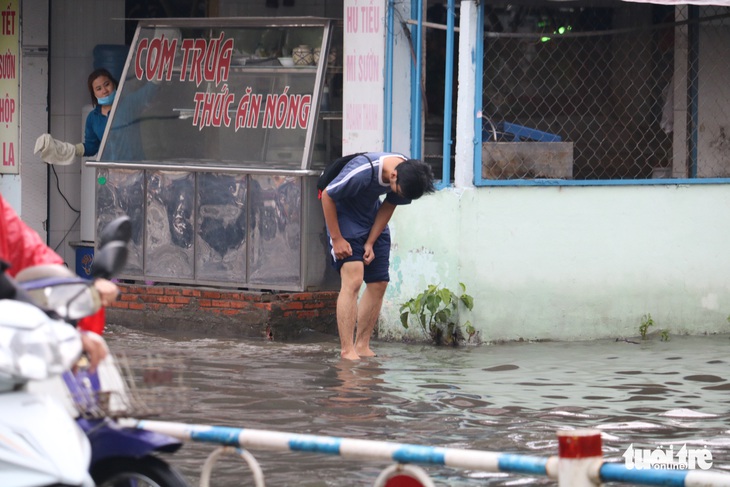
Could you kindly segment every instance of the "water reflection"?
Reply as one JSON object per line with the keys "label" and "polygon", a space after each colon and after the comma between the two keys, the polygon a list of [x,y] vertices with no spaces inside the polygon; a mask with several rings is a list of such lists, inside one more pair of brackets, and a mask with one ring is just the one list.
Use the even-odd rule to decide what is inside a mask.
{"label": "water reflection", "polygon": [[[570,343],[520,343],[457,349],[394,343],[378,343],[379,356],[358,362],[340,361],[337,337],[317,336],[305,343],[290,343],[152,335],[112,326],[108,337],[113,348],[165,350],[183,354],[188,365],[187,382],[192,388],[189,406],[169,413],[168,420],[461,448],[511,452],[544,456],[557,453],[556,430],[563,428],[599,428],[603,434],[605,456],[617,461],[632,442],[636,448],[655,448],[677,443],[711,448],[715,468],[730,470],[730,437],[728,433],[730,377],[726,357],[730,337],[673,337],[670,342],[648,341],[639,345],[610,341]],[[378,462],[357,462],[324,455],[252,451],[263,467],[268,486],[302,486],[371,485],[384,465]],[[546,479],[427,467],[437,484],[450,486],[550,484]],[[197,485],[202,462],[213,448],[190,443],[171,459]],[[243,462],[230,458],[221,463],[212,480],[215,486],[253,485]]]}

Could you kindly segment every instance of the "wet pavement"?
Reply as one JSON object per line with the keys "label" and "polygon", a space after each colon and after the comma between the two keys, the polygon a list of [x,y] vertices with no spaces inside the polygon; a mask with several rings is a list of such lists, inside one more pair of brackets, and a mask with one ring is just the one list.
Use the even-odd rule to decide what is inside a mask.
{"label": "wet pavement", "polygon": [[[303,342],[287,343],[145,333],[111,325],[105,334],[113,350],[126,350],[131,354],[148,351],[179,358],[185,365],[186,400],[160,419],[184,422],[448,447],[547,456],[557,454],[556,431],[563,428],[598,428],[602,431],[605,457],[619,462],[630,444],[637,448],[707,448],[712,452],[713,470],[730,470],[730,376],[729,365],[730,335],[694,337],[674,336],[666,343],[655,337],[636,343],[617,341],[518,343],[460,348],[433,347],[429,345],[374,342],[377,357],[356,362],[340,361],[338,338],[314,334]],[[319,454],[251,450],[263,469],[267,486],[311,486],[372,485],[379,472],[389,465],[371,461],[355,461]],[[424,466],[437,485],[460,486],[534,484],[553,484],[548,479]],[[214,448],[210,445],[188,443],[169,460],[182,470],[192,485],[198,485],[202,464]],[[222,487],[254,484],[244,461],[231,456],[220,460],[210,485]]]}

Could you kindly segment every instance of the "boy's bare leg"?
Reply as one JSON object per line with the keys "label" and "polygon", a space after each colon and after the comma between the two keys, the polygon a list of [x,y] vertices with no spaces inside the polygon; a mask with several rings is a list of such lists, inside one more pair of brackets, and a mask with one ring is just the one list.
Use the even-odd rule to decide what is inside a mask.
{"label": "boy's bare leg", "polygon": [[361,357],[371,357],[377,355],[370,349],[370,340],[379,316],[385,291],[388,285],[387,281],[368,283],[358,306],[357,323],[357,331],[354,350]]}
{"label": "boy's bare leg", "polygon": [[354,333],[356,321],[358,313],[358,295],[363,280],[364,264],[361,262],[353,261],[344,263],[340,271],[341,287],[337,301],[337,319],[338,329],[341,345],[341,357],[350,360],[356,360],[360,358],[355,349],[354,342]]}

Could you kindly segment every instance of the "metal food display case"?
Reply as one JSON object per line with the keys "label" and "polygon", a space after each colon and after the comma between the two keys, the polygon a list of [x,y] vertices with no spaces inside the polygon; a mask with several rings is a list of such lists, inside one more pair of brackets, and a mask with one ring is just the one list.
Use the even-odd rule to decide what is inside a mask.
{"label": "metal food display case", "polygon": [[325,227],[315,179],[327,162],[341,155],[342,32],[339,20],[305,17],[301,18],[150,19],[140,20],[122,76],[98,157],[85,163],[95,168],[96,234],[112,218],[124,213],[132,219],[133,233],[128,264],[121,278],[142,281],[212,285],[236,288],[291,291],[333,289],[338,277],[328,263]]}

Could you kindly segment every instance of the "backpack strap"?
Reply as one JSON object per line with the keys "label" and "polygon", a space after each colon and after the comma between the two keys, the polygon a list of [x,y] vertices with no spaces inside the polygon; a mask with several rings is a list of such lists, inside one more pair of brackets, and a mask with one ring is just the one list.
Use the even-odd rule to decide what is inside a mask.
{"label": "backpack strap", "polygon": [[[371,169],[371,180],[375,177],[375,173],[373,161],[364,153],[360,154],[361,155],[365,157],[368,161],[370,165]],[[322,199],[323,190],[318,190],[318,200]]]}

